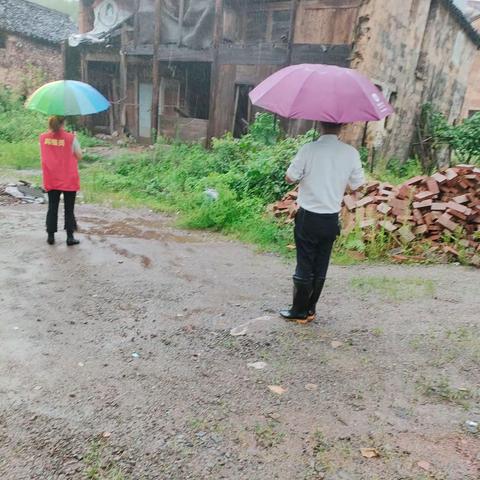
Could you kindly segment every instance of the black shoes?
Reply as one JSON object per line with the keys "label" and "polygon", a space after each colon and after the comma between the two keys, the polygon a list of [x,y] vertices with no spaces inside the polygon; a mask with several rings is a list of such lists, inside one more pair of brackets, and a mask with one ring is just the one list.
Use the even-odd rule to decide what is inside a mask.
{"label": "black shoes", "polygon": [[279,312],[282,317],[288,320],[306,320],[308,317],[309,304],[312,293],[312,285],[311,281],[306,281],[294,278],[293,302],[291,310],[283,310]]}
{"label": "black shoes", "polygon": [[[75,239],[73,233],[68,233],[66,242],[68,246],[72,246],[77,245],[81,242],[79,240]],[[55,234],[53,233],[48,233],[47,242],[50,246],[55,244]]]}
{"label": "black shoes", "polygon": [[81,242],[80,241],[74,238],[74,236],[73,232],[67,232],[67,241],[66,239],[67,246],[72,246],[77,245]]}
{"label": "black shoes", "polygon": [[73,237],[68,237],[66,241],[67,245],[68,246],[72,246],[77,245],[81,242],[80,241],[76,239],[72,236]]}

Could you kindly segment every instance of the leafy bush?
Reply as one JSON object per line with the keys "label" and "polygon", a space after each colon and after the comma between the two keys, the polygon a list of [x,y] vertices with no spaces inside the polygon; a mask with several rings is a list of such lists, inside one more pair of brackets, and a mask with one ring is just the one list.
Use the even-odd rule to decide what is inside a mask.
{"label": "leafy bush", "polygon": [[455,134],[451,142],[452,145],[456,153],[462,162],[468,162],[475,161],[476,163],[480,163],[480,113],[478,113],[473,116],[465,120],[453,129]]}

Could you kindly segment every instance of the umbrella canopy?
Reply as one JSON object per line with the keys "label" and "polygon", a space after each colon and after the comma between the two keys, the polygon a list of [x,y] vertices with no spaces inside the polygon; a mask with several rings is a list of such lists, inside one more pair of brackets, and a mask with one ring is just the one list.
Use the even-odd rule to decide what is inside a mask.
{"label": "umbrella canopy", "polygon": [[108,109],[110,105],[109,101],[99,92],[91,86],[83,82],[68,80],[57,81],[46,84],[34,92],[26,102],[26,108],[44,113],[50,115],[69,116],[86,115],[98,113]]}
{"label": "umbrella canopy", "polygon": [[366,77],[354,70],[335,66],[316,64],[301,64],[287,67],[277,72],[269,77],[250,92],[250,98],[253,104],[280,115],[286,118],[342,123],[380,120],[393,113],[393,109],[379,89]]}

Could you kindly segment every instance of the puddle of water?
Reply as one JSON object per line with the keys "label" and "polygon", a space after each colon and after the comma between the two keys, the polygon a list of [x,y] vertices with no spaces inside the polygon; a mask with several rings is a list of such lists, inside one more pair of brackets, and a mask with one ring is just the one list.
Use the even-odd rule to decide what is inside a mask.
{"label": "puddle of water", "polygon": [[116,246],[118,245],[111,244],[110,246],[113,251],[118,254],[126,258],[132,259],[139,258],[143,267],[146,268],[150,268],[152,265],[152,260],[148,257],[144,255],[135,254],[126,249]]}
{"label": "puddle of water", "polygon": [[[106,222],[99,218],[83,217],[79,220],[96,225],[82,229],[83,233],[90,235],[105,236],[113,236],[129,238],[137,238],[149,240],[157,240],[168,241],[178,243],[199,243],[203,241],[199,238],[188,235],[183,235],[162,231],[157,229],[165,228],[165,225],[158,221],[150,221],[142,219],[133,219],[129,218],[122,221],[110,222]],[[156,228],[154,231],[152,228]]]}

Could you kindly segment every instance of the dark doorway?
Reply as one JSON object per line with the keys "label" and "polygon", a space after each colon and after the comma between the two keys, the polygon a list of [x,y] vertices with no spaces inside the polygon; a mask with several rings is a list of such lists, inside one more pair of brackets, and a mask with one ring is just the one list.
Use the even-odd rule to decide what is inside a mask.
{"label": "dark doorway", "polygon": [[240,84],[236,84],[235,103],[235,109],[233,131],[233,135],[238,138],[247,133],[249,125],[252,120],[252,105],[248,95],[254,87],[252,85]]}

